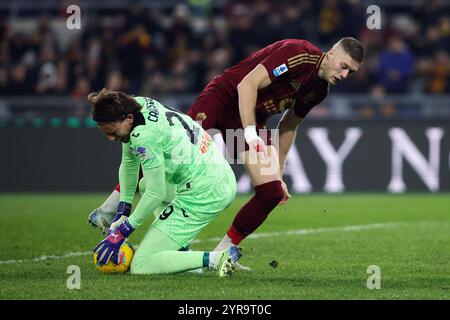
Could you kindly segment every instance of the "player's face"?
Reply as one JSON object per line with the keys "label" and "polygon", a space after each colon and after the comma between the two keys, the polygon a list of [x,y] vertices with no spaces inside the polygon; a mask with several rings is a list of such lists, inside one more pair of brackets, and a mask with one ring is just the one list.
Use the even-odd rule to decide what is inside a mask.
{"label": "player's face", "polygon": [[133,121],[133,115],[128,115],[125,119],[117,121],[104,124],[98,125],[99,130],[105,134],[110,141],[119,141],[125,143],[129,142],[131,128]]}
{"label": "player's face", "polygon": [[326,67],[324,71],[324,77],[326,81],[333,85],[345,79],[359,69],[360,64],[354,61],[345,51],[340,48],[333,49],[335,50],[330,50]]}

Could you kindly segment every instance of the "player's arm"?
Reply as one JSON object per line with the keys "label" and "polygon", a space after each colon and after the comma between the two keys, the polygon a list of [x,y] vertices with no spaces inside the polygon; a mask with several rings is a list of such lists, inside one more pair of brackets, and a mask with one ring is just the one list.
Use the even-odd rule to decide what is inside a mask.
{"label": "player's arm", "polygon": [[279,160],[281,177],[283,176],[285,168],[285,164],[287,155],[294,141],[295,141],[297,129],[299,125],[313,107],[319,104],[326,96],[328,92],[320,91],[316,93],[316,98],[306,104],[299,102],[293,108],[286,111],[281,119],[278,124],[279,136]]}
{"label": "player's arm", "polygon": [[252,71],[247,74],[237,86],[239,101],[239,110],[242,123],[244,129],[249,126],[256,126],[256,121],[255,110],[257,98],[257,91],[266,87],[270,85],[271,81],[268,73],[266,69],[262,64],[258,64]]}
{"label": "player's arm", "polygon": [[117,212],[110,226],[110,230],[114,229],[125,219],[130,215],[132,207],[132,203],[134,198],[136,187],[138,182],[139,164],[139,159],[131,152],[130,147],[130,143],[122,143],[122,158],[121,163],[119,169],[119,181],[121,188],[120,197],[120,201],[117,210]]}
{"label": "player's arm", "polygon": [[164,158],[161,145],[154,136],[150,136],[142,131],[139,140],[134,142],[139,150],[140,154],[142,171],[145,178],[145,189],[138,204],[128,220],[131,226],[135,229],[139,227],[150,216],[152,216],[156,208],[160,206],[162,202],[166,199],[166,192],[165,173]]}
{"label": "player's arm", "polygon": [[279,121],[277,129],[279,130],[279,161],[281,177],[283,176],[284,172],[287,155],[294,141],[295,141],[297,129],[303,118],[296,116],[294,109],[288,109],[283,115],[280,121]]}
{"label": "player's arm", "polygon": [[120,202],[123,202],[131,204],[133,201],[138,181],[139,175],[139,158],[132,153],[130,149],[130,142],[126,143],[122,143],[122,158],[121,163],[119,169],[119,182],[121,187],[120,198]]}
{"label": "player's arm", "polygon": [[258,135],[256,129],[256,115],[255,111],[257,98],[257,93],[259,89],[263,89],[271,84],[271,80],[266,69],[263,65],[259,64],[251,71],[247,74],[237,86],[240,117],[244,130],[245,139],[250,148],[256,150],[259,159],[263,160],[267,156],[263,140]]}
{"label": "player's arm", "polygon": [[166,195],[165,184],[165,169],[163,164],[158,167],[149,169],[143,169],[144,176],[148,176],[148,182],[146,186],[145,191],[142,196],[138,204],[133,212],[129,218],[128,221],[135,230],[137,228],[145,222],[149,216],[152,216],[156,208],[158,208],[165,199]]}
{"label": "player's arm", "polygon": [[[141,141],[136,141],[137,151],[140,155],[143,174],[149,178],[145,191],[136,208],[129,218],[121,217],[123,218],[118,226],[110,231],[106,239],[102,241],[93,249],[98,255],[98,265],[106,264],[111,259],[117,264],[119,257],[118,253],[126,238],[128,238],[134,230],[142,224],[146,219],[165,198],[165,172],[162,154],[158,147],[157,141],[153,141],[145,137],[144,131],[139,136],[144,137],[145,141],[150,141],[155,142],[156,147],[149,146]],[[124,198],[126,201],[130,198]]]}
{"label": "player's arm", "polygon": [[131,205],[134,197],[138,179],[139,165],[139,159],[130,151],[130,143],[122,143],[122,158],[119,170],[119,181],[121,186],[120,199],[118,210],[110,229],[108,236],[97,245],[93,250],[97,254],[98,260],[98,265],[104,265],[111,259],[117,264],[119,257],[118,253],[125,240],[134,230],[127,222],[127,218],[131,211]]}

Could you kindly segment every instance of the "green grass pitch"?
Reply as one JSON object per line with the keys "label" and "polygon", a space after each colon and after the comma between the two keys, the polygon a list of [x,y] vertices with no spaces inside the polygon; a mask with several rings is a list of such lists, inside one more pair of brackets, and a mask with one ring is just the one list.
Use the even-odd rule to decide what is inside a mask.
{"label": "green grass pitch", "polygon": [[[2,194],[0,198],[0,299],[181,299],[185,300],[212,299],[269,299],[273,300],[320,299],[450,299],[450,194],[413,194],[403,195],[357,194],[333,195],[316,194],[295,196],[284,206],[279,206],[256,232],[256,237],[247,239],[241,243],[244,254],[240,262],[252,268],[252,272],[236,272],[229,278],[218,278],[215,273],[163,275],[154,276],[110,275],[101,274],[95,270],[89,252],[102,238],[101,234],[86,223],[87,214],[102,202],[106,195],[98,194],[49,195],[45,194],[24,195]],[[200,241],[193,244],[193,250],[210,250],[224,234],[236,212],[249,197],[239,197],[226,211],[199,235]],[[78,265],[81,271],[81,289],[69,290],[66,285],[68,265]],[[370,290],[366,286],[369,275],[367,270],[373,264],[381,269],[381,288]],[[143,227],[130,237],[131,244],[138,244],[147,228]],[[272,261],[278,261],[278,267],[271,266]]]}

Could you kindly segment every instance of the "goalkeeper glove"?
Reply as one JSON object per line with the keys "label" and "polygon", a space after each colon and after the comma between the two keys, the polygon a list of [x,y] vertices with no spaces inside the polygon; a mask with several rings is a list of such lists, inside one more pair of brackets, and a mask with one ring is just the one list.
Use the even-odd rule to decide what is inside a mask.
{"label": "goalkeeper glove", "polygon": [[119,204],[117,212],[111,224],[109,229],[110,231],[114,230],[125,220],[129,217],[131,212],[132,206],[131,204],[124,202],[120,201]]}
{"label": "goalkeeper glove", "polygon": [[125,241],[129,236],[135,229],[129,223],[127,219],[121,223],[117,229],[111,230],[107,238],[103,240],[93,249],[94,253],[97,253],[97,260],[99,266],[106,264],[111,260],[118,265],[119,261],[119,252],[120,248]]}

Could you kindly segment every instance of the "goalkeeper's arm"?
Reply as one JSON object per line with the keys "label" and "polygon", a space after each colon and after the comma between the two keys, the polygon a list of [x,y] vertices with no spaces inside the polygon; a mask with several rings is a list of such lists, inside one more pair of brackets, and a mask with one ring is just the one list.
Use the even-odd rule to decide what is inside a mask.
{"label": "goalkeeper's arm", "polygon": [[145,165],[143,165],[143,173],[146,178],[146,187],[138,204],[133,212],[129,218],[128,221],[132,226],[135,229],[144,223],[145,220],[150,216],[151,216],[155,209],[160,206],[166,197],[165,176],[165,172],[164,163],[156,167],[149,169],[145,168]]}
{"label": "goalkeeper's arm", "polygon": [[120,202],[128,203],[131,206],[134,198],[139,176],[139,158],[132,154],[130,150],[130,143],[122,143],[122,158],[119,170],[120,195]]}

